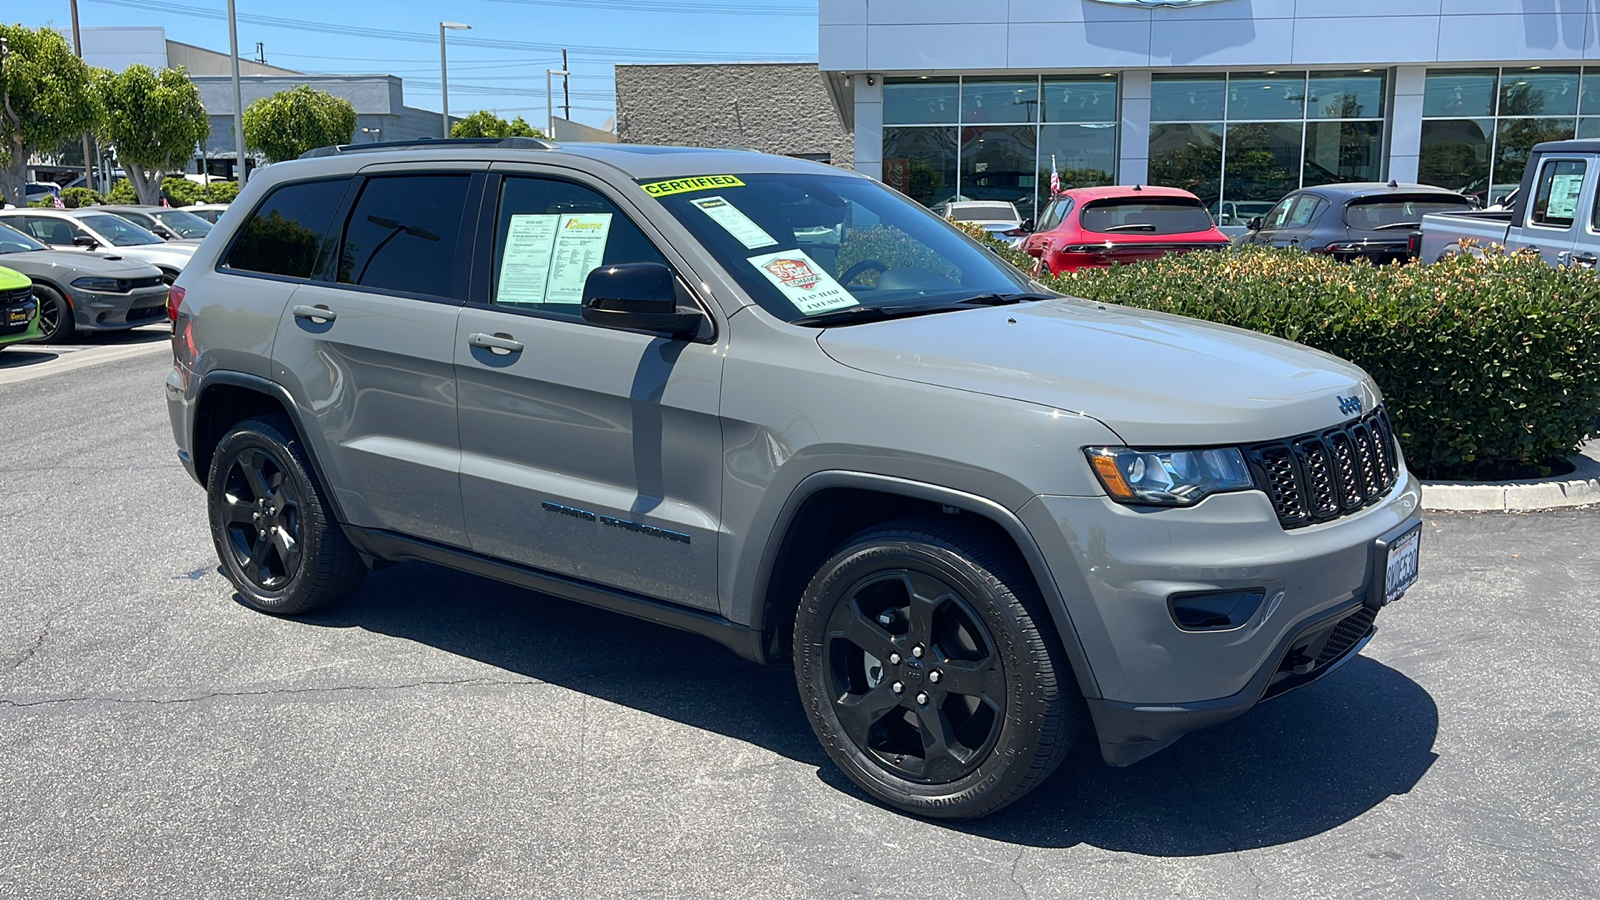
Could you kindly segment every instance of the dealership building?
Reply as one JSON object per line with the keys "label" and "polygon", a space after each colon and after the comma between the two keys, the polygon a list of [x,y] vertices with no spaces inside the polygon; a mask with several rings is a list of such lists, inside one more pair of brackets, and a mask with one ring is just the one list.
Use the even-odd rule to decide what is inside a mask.
{"label": "dealership building", "polygon": [[1065,186],[1148,183],[1184,187],[1200,196],[1224,224],[1239,224],[1294,188],[1332,182],[1399,180],[1440,185],[1490,203],[1519,181],[1531,146],[1542,140],[1600,136],[1600,0],[900,0],[819,0],[819,63],[824,73],[848,80],[853,107],[854,166],[929,205],[954,197],[1013,200],[1030,216],[1048,195],[1052,166]]}

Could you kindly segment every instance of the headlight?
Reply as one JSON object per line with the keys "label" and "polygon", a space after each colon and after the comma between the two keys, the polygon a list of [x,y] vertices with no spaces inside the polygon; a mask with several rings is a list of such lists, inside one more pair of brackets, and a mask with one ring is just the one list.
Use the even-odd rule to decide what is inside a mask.
{"label": "headlight", "polygon": [[99,292],[126,292],[129,288],[129,282],[111,278],[82,277],[73,281],[71,285],[87,290]]}
{"label": "headlight", "polygon": [[1190,450],[1138,450],[1122,447],[1091,447],[1084,449],[1092,468],[1112,499],[1125,503],[1173,506],[1189,506],[1214,493],[1252,489],[1254,484],[1242,452],[1236,448],[1221,448]]}

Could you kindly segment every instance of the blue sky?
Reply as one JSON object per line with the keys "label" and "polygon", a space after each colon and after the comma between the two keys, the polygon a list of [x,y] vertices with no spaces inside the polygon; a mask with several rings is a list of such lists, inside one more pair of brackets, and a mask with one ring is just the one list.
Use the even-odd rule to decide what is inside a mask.
{"label": "blue sky", "polygon": [[[263,43],[267,63],[301,71],[325,73],[387,73],[404,77],[407,105],[439,109],[438,22],[444,20],[471,24],[473,30],[448,32],[450,108],[456,115],[487,107],[508,118],[520,114],[537,126],[545,117],[545,70],[560,67],[560,47],[570,47],[572,119],[599,127],[615,112],[612,67],[615,63],[816,59],[817,46],[816,0],[237,0],[240,56],[253,58],[257,41]],[[163,26],[169,39],[227,52],[226,0],[78,0],[81,26]],[[69,0],[22,0],[7,4],[25,25],[68,28],[71,20]],[[555,103],[562,103],[558,79]]]}

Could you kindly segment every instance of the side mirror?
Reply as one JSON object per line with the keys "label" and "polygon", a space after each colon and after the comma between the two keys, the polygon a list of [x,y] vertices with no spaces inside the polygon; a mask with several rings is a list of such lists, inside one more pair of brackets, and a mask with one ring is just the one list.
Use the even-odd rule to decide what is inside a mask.
{"label": "side mirror", "polygon": [[1249,231],[1260,231],[1264,223],[1262,217],[1258,216],[1252,218],[1248,221],[1246,226]]}
{"label": "side mirror", "polygon": [[1034,218],[1026,218],[1021,224],[1019,229],[1027,233],[1031,233],[1035,231],[1036,223]]}
{"label": "side mirror", "polygon": [[632,263],[598,267],[588,275],[584,286],[581,312],[583,320],[596,325],[653,332],[678,337],[691,337],[698,333],[705,319],[686,296],[682,296],[677,279],[670,268],[658,263]]}
{"label": "side mirror", "polygon": [[99,247],[99,242],[94,238],[88,235],[75,235],[72,241],[73,245],[89,249],[93,249]]}
{"label": "side mirror", "polygon": [[169,241],[174,239],[177,237],[175,233],[163,227],[158,227],[151,229],[157,236]]}

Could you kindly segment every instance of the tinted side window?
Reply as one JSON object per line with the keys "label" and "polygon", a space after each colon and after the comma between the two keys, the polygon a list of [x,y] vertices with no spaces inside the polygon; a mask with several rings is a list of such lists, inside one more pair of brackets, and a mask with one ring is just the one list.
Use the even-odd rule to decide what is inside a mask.
{"label": "tinted side window", "polygon": [[339,258],[337,281],[392,291],[461,298],[453,287],[456,282],[456,254],[471,177],[467,174],[377,176],[367,181],[345,227]]}
{"label": "tinted side window", "polygon": [[1283,227],[1291,209],[1297,201],[1299,195],[1292,195],[1285,198],[1264,218],[1262,230],[1273,230]]}
{"label": "tinted side window", "polygon": [[347,187],[347,178],[284,185],[271,192],[245,224],[225,263],[227,268],[295,278],[309,278],[315,269],[318,249]]}
{"label": "tinted side window", "polygon": [[1303,228],[1311,222],[1323,201],[1311,195],[1300,195],[1298,199],[1285,218],[1280,228]]}
{"label": "tinted side window", "polygon": [[589,273],[602,265],[647,262],[669,264],[642,231],[606,197],[586,187],[563,181],[530,177],[507,177],[502,184],[497,223],[491,303],[502,306],[558,312],[576,317],[581,314],[582,287]]}
{"label": "tinted side window", "polygon": [[1586,163],[1582,160],[1555,160],[1546,164],[1541,171],[1529,217],[1531,223],[1546,227],[1569,228],[1575,220],[1577,206],[1585,175]]}

